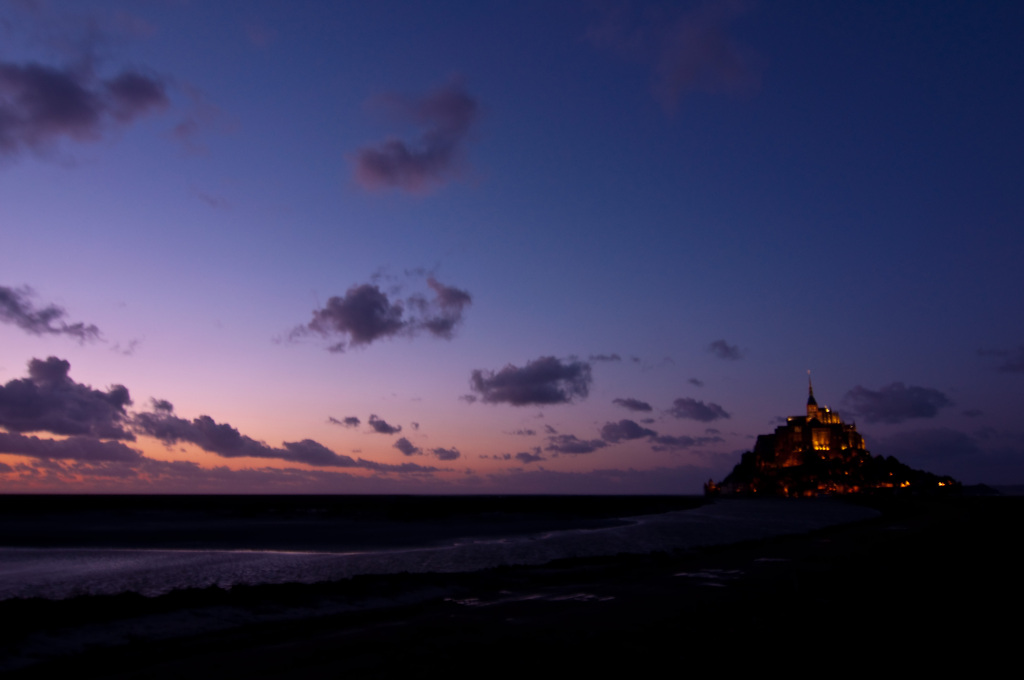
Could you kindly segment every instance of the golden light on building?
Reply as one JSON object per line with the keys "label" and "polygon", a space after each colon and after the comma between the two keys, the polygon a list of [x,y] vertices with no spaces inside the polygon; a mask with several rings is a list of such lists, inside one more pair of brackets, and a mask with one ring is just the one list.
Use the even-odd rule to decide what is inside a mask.
{"label": "golden light on building", "polygon": [[930,473],[910,469],[892,457],[872,456],[866,449],[863,437],[857,432],[855,423],[845,423],[836,411],[817,405],[809,375],[806,415],[791,416],[771,434],[759,435],[753,450],[743,454],[740,462],[720,485],[710,481],[706,486],[707,493],[760,494],[791,496],[807,496],[858,493],[882,489],[917,491],[942,487],[957,488],[959,484],[949,477],[938,478]]}

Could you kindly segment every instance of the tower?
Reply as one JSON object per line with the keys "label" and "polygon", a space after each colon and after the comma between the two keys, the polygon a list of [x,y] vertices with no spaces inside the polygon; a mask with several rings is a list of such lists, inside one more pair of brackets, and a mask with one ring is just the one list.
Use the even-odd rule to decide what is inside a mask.
{"label": "tower", "polygon": [[807,410],[807,420],[809,421],[818,417],[818,407],[813,392],[813,387],[811,379],[811,371],[807,370],[808,376],[809,393],[806,410]]}

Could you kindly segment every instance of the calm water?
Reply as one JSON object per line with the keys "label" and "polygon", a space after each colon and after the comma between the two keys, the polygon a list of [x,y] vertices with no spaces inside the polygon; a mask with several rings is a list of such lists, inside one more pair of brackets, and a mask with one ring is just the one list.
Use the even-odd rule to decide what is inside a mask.
{"label": "calm water", "polygon": [[[498,509],[488,506],[495,501],[463,501],[454,511],[436,499],[404,499],[400,511],[364,500],[357,512],[347,505],[342,510],[306,505],[243,513],[225,513],[209,506],[136,509],[62,507],[47,513],[35,510],[5,514],[5,528],[0,534],[0,600],[21,597],[67,598],[71,596],[136,592],[153,597],[174,589],[292,582],[311,583],[342,579],[356,575],[410,572],[465,572],[503,565],[540,564],[554,559],[684,549],[807,531],[875,516],[873,510],[827,501],[779,501],[727,500],[691,509],[618,517],[614,501],[599,512],[600,501],[561,500],[534,513],[528,500],[516,499]],[[622,507],[625,516],[637,510]],[[559,511],[567,503],[573,512]]]}

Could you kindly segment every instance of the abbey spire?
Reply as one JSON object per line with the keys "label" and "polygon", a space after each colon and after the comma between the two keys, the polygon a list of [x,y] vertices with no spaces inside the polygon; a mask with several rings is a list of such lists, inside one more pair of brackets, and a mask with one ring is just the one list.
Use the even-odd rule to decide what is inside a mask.
{"label": "abbey spire", "polygon": [[811,371],[808,369],[808,380],[809,394],[807,402],[807,419],[809,420],[817,417],[818,411],[817,403],[814,397],[813,391],[813,387],[811,379]]}

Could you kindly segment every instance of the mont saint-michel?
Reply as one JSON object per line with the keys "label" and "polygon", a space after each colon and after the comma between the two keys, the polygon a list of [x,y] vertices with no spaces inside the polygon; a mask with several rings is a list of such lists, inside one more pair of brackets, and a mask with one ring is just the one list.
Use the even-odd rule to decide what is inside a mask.
{"label": "mont saint-michel", "polygon": [[845,423],[836,411],[818,404],[809,378],[806,415],[791,416],[771,434],[758,435],[754,450],[743,454],[740,462],[719,485],[710,480],[704,489],[711,494],[785,496],[794,497],[877,492],[885,490],[902,490],[908,492],[927,492],[952,490],[960,484],[950,477],[912,469],[893,457],[872,456],[866,447],[863,436],[857,431],[855,423]]}

